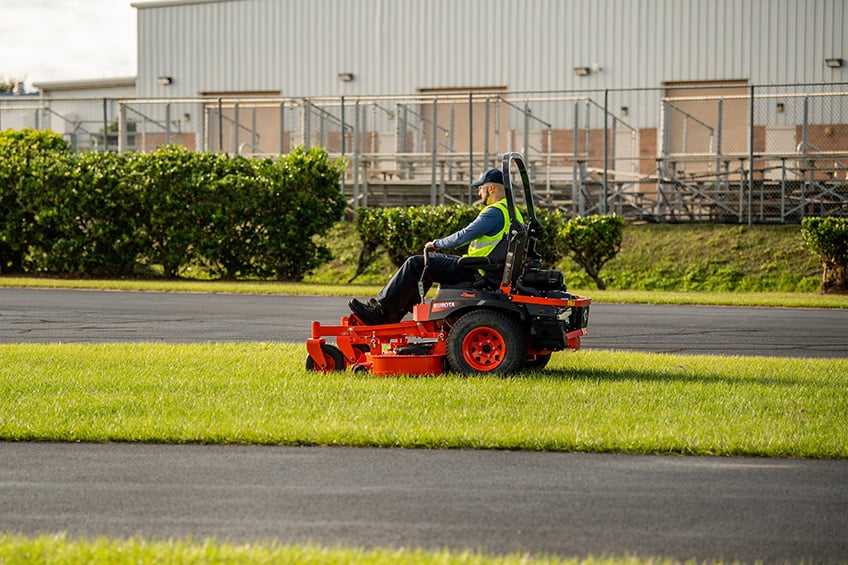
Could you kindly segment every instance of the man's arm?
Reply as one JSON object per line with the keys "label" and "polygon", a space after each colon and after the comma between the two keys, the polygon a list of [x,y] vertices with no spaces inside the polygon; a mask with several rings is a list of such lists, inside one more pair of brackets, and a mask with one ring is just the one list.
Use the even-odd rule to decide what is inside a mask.
{"label": "man's arm", "polygon": [[503,227],[503,215],[502,211],[495,207],[485,209],[473,222],[464,228],[446,237],[435,240],[427,244],[426,248],[443,249],[452,249],[460,247],[484,235],[493,235],[499,232]]}

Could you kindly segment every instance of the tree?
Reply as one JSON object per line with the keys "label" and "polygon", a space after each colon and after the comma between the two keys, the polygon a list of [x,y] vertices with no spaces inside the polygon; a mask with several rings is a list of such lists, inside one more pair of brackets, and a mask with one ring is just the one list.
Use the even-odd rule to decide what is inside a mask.
{"label": "tree", "polygon": [[623,237],[624,219],[616,215],[592,215],[594,216],[579,217],[568,221],[562,231],[568,253],[586,272],[594,280],[599,290],[604,290],[606,285],[599,275],[602,266],[616,256],[620,249]]}
{"label": "tree", "polygon": [[833,292],[848,292],[848,218],[824,217],[806,217],[802,222],[802,232],[805,242],[811,250],[820,257],[823,267],[822,279],[820,291],[824,293]]}
{"label": "tree", "polygon": [[0,77],[0,94],[6,93],[11,93],[16,92],[18,85],[23,83],[22,79],[12,78],[14,77],[4,78]]}

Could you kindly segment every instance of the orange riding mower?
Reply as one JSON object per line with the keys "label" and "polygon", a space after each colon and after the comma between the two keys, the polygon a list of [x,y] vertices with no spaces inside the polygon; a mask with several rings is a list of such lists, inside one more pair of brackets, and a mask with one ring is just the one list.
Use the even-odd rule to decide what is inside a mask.
{"label": "orange riding mower", "polygon": [[[486,373],[509,374],[526,369],[540,369],[546,366],[553,352],[579,349],[581,337],[586,335],[591,299],[568,294],[560,271],[541,269],[540,257],[535,248],[543,229],[536,216],[531,185],[523,159],[518,153],[506,153],[503,158],[503,173],[510,226],[508,236],[500,243],[507,251],[495,249],[489,257],[461,257],[459,265],[473,271],[475,280],[459,285],[441,285],[432,300],[425,300],[423,279],[418,283],[422,301],[413,308],[412,319],[390,324],[366,325],[353,314],[342,318],[339,326],[312,322],[311,338],[307,340],[307,369],[324,372],[345,370],[368,371],[375,375],[436,375],[447,370],[462,374]],[[521,180],[529,221],[524,225],[517,218],[511,177],[514,171]],[[424,249],[425,273],[428,265],[429,250]],[[503,261],[492,261],[491,257],[504,256]],[[327,338],[335,338],[335,345],[327,343]]]}

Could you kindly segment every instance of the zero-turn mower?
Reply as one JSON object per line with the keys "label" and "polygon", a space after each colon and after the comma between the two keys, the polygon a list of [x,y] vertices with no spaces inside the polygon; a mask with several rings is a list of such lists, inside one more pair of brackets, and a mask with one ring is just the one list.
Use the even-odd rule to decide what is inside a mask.
{"label": "zero-turn mower", "polygon": [[[432,299],[424,299],[423,283],[418,284],[422,301],[413,308],[412,319],[390,324],[366,325],[353,314],[341,318],[340,325],[324,325],[314,320],[307,344],[306,368],[327,373],[351,368],[355,371],[369,371],[375,375],[436,375],[447,370],[462,374],[485,373],[508,374],[527,369],[540,369],[546,366],[553,352],[579,349],[581,336],[586,335],[591,299],[568,294],[560,271],[543,269],[535,246],[544,229],[536,217],[531,185],[523,158],[517,152],[503,155],[503,174],[510,225],[508,237],[502,242],[507,251],[491,255],[504,257],[503,262],[494,262],[488,257],[462,257],[459,265],[476,271],[474,281],[461,285],[441,285]],[[514,171],[521,180],[529,221],[524,225],[517,218],[512,179]],[[429,253],[425,250],[425,273]],[[326,342],[328,338],[335,338],[335,345]]]}

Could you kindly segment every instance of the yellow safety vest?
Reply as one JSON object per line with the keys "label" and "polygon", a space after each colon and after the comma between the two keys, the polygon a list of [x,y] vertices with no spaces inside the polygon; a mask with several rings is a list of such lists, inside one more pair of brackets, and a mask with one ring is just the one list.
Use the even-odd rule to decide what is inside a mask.
{"label": "yellow safety vest", "polygon": [[[504,223],[503,228],[499,232],[492,236],[484,235],[474,240],[469,244],[467,256],[487,256],[493,251],[496,246],[509,232],[510,222],[506,199],[504,198],[497,202],[486,207],[484,211],[492,207],[497,207],[503,213],[504,219]],[[520,213],[516,207],[516,215],[519,222],[523,223],[523,219]]]}

